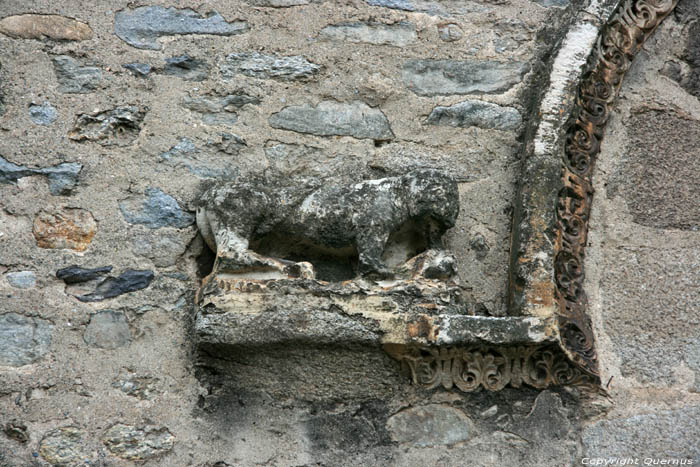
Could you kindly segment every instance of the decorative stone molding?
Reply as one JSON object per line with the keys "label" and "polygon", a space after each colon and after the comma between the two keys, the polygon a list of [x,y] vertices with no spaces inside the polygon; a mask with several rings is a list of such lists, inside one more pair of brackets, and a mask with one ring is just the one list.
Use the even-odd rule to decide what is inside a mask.
{"label": "decorative stone molding", "polygon": [[[587,314],[587,301],[583,286],[584,277],[583,259],[593,192],[591,176],[610,111],[630,64],[644,42],[675,6],[676,0],[625,0],[602,28],[594,22],[584,22],[571,30],[554,64],[549,92],[543,101],[542,118],[535,138],[533,153],[525,165],[526,178],[521,189],[514,227],[511,269],[511,312],[518,314],[556,317],[556,325],[562,349],[571,360],[595,378],[599,373],[591,322]],[[591,40],[596,29],[601,31],[585,65],[582,61],[581,44]],[[575,102],[570,103],[565,91],[578,81]],[[555,204],[555,216],[550,215]]]}
{"label": "decorative stone molding", "polygon": [[472,392],[482,389],[498,391],[509,385],[516,388],[520,387],[524,384],[539,389],[557,385],[594,385],[597,379],[572,363],[568,358],[556,345],[534,346],[507,346],[435,347],[411,347],[386,345],[385,349],[395,358],[405,364],[409,369],[414,383],[427,389],[433,389],[441,386],[447,389],[456,388],[465,392]]}

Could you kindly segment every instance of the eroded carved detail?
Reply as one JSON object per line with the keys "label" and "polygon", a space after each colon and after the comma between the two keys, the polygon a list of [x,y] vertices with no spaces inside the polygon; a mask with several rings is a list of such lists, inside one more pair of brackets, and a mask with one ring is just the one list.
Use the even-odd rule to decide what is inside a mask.
{"label": "eroded carved detail", "polygon": [[516,388],[527,385],[540,389],[555,385],[594,385],[597,379],[582,369],[571,363],[568,357],[556,346],[511,346],[507,347],[491,346],[455,347],[440,347],[388,345],[384,347],[389,354],[407,366],[415,384],[430,390],[441,386],[447,389],[456,388],[465,392],[472,392],[482,389],[493,391],[499,391],[509,385]]}
{"label": "eroded carved detail", "polygon": [[623,79],[635,55],[661,22],[675,7],[677,0],[626,0],[620,7],[615,15],[605,27],[589,60],[589,71],[584,76],[579,88],[575,110],[567,133],[562,174],[563,187],[558,195],[555,246],[554,270],[558,308],[558,326],[563,349],[575,362],[594,375],[598,375],[598,364],[590,318],[586,315],[587,300],[583,287],[584,276],[583,261],[587,230],[593,192],[591,176],[595,160],[598,155],[611,107],[620,89]]}
{"label": "eroded carved detail", "polygon": [[[212,185],[200,197],[197,212],[197,223],[204,239],[217,254],[215,272],[229,274],[263,273],[265,279],[276,278],[269,274],[312,280],[315,276],[314,269],[308,261],[295,262],[272,257],[253,251],[255,242],[267,235],[276,234],[283,240],[305,247],[321,249],[335,255],[357,250],[359,274],[374,275],[385,278],[401,272],[390,270],[381,259],[390,235],[409,222],[421,232],[428,250],[442,251],[442,235],[454,225],[459,211],[459,198],[456,180],[437,170],[424,169],[413,171],[403,176],[364,181],[348,186],[324,184],[318,179],[290,185],[288,181],[247,181]],[[454,274],[454,258],[436,253],[419,258],[409,269],[425,271],[427,277],[442,277]]]}

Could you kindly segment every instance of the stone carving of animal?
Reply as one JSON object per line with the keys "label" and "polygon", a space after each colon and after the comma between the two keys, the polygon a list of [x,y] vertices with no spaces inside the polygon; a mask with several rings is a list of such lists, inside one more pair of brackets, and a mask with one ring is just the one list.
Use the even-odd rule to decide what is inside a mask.
{"label": "stone carving of animal", "polygon": [[[429,248],[442,249],[442,235],[454,225],[459,211],[459,198],[457,185],[454,179],[445,173],[431,169],[418,169],[401,176],[364,181],[347,186],[328,184],[313,188],[304,185],[284,186],[277,184],[273,186],[251,181],[219,182],[206,189],[199,198],[196,216],[198,226],[204,239],[211,249],[217,252],[217,272],[278,271],[296,277],[313,277],[313,270],[309,263],[295,263],[263,256],[249,249],[250,241],[272,233],[305,240],[320,247],[333,248],[355,247],[359,255],[359,273],[363,275],[373,274],[390,275],[381,258],[390,234],[410,220],[422,230]],[[300,266],[308,266],[306,272],[298,270]]]}

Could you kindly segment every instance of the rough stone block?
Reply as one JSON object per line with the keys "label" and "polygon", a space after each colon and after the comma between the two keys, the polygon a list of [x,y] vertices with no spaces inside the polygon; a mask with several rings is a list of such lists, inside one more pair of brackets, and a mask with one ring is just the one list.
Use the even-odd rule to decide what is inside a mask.
{"label": "rough stone block", "polygon": [[272,115],[269,120],[271,127],[323,136],[339,135],[344,136],[350,136],[360,139],[389,140],[394,139],[388,120],[381,110],[370,107],[362,102],[342,103],[331,101],[323,101],[315,107],[307,105],[285,107],[279,112]]}
{"label": "rough stone block", "polygon": [[413,59],[405,62],[402,74],[405,85],[413,92],[422,96],[454,95],[469,94],[492,94],[504,92],[521,82],[523,77],[529,70],[529,64],[515,61],[505,62],[470,60],[451,60]]}
{"label": "rough stone block", "polygon": [[195,34],[203,34],[227,36],[239,34],[249,31],[246,21],[226,21],[218,12],[211,12],[205,17],[190,9],[165,8],[160,6],[143,6],[133,9],[120,10],[115,16],[114,31],[118,37],[131,46],[142,49],[160,50],[162,46],[158,43],[157,39],[163,36]]}
{"label": "rough stone block", "polygon": [[50,346],[53,326],[46,320],[38,318],[32,318],[13,313],[0,314],[0,365],[21,366],[35,362],[48,352]]}

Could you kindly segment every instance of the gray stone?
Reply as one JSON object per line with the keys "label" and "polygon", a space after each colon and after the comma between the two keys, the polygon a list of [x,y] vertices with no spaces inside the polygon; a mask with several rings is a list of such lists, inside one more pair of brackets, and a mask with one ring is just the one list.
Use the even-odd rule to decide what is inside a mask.
{"label": "gray stone", "polygon": [[151,73],[152,69],[151,65],[143,63],[133,63],[129,63],[122,66],[129,70],[139,77],[147,77]]}
{"label": "gray stone", "polygon": [[571,429],[571,425],[569,421],[560,396],[550,391],[543,391],[538,395],[530,412],[524,419],[514,422],[512,426],[508,428],[508,431],[518,435],[525,439],[535,439],[541,442],[546,443],[552,440],[565,440],[568,436]]}
{"label": "gray stone", "polygon": [[20,271],[6,274],[5,276],[7,280],[10,285],[16,288],[25,289],[33,288],[36,283],[36,276],[34,272],[30,271]]}
{"label": "gray stone", "polygon": [[183,107],[200,114],[203,122],[210,125],[219,124],[234,124],[237,120],[237,115],[235,111],[247,104],[257,105],[261,102],[258,98],[245,94],[241,93],[239,94],[231,94],[223,96],[215,96],[188,98],[183,99]]}
{"label": "gray stone", "polygon": [[39,168],[30,168],[25,166],[21,166],[8,161],[0,155],[0,183],[5,182],[5,183],[14,182],[21,178],[36,175],[46,175],[49,183],[49,190],[53,196],[70,194],[73,188],[77,185],[79,173],[82,169],[82,165],[78,163],[61,163],[53,167]]}
{"label": "gray stone", "polygon": [[261,54],[257,52],[251,53],[236,53],[228,55],[225,61],[220,67],[221,74],[224,79],[231,79],[237,74],[263,79],[298,80],[303,81],[311,79],[320,72],[321,67],[307,60],[301,56],[289,56],[267,55]]}
{"label": "gray stone", "polygon": [[176,200],[159,189],[155,188],[148,188],[145,192],[145,198],[141,197],[132,197],[120,203],[120,209],[124,218],[128,223],[135,224],[142,224],[152,229],[155,229],[167,226],[180,228],[184,228],[194,223],[194,216],[186,211],[182,210]]}
{"label": "gray stone", "polygon": [[116,297],[122,294],[128,293],[144,289],[148,287],[154,278],[154,273],[149,270],[132,270],[128,269],[117,277],[108,277],[101,281],[96,287],[94,292],[83,295],[76,295],[77,299],[84,302],[94,302]]}
{"label": "gray stone", "polygon": [[175,438],[166,427],[156,427],[151,425],[140,428],[134,426],[122,424],[116,424],[108,429],[102,437],[102,441],[107,447],[111,453],[121,458],[135,461],[151,459],[164,454],[173,449],[175,441]]}
{"label": "gray stone", "polygon": [[317,0],[247,0],[248,3],[255,6],[269,7],[280,8],[303,5],[307,5],[313,1],[319,1]]}
{"label": "gray stone", "polygon": [[376,6],[389,8],[402,10],[407,11],[414,11],[415,7],[413,6],[411,1],[407,0],[365,0],[368,5],[372,6]]}
{"label": "gray stone", "polygon": [[237,135],[229,133],[220,133],[221,140],[212,144],[217,147],[217,149],[221,152],[232,155],[238,155],[243,148],[247,146],[247,142],[241,137]]}
{"label": "gray stone", "polygon": [[[206,153],[202,155],[193,142],[186,138],[182,138],[176,145],[160,155],[161,160],[174,167],[182,167],[198,177],[203,178],[221,178],[234,179],[238,173],[238,169],[232,166],[229,158],[218,158],[211,154]],[[220,141],[210,143],[210,144],[226,154],[236,155],[241,148],[246,146],[245,141],[234,135],[223,133]]]}
{"label": "gray stone", "polygon": [[460,40],[463,36],[462,30],[457,24],[453,23],[442,23],[437,26],[439,38],[446,42],[452,42]]}
{"label": "gray stone", "polygon": [[382,7],[411,12],[421,12],[433,16],[445,18],[453,16],[477,13],[487,13],[493,9],[474,2],[459,0],[364,0],[368,5]]}
{"label": "gray stone", "polygon": [[52,430],[45,435],[39,446],[39,452],[44,459],[53,465],[60,466],[82,464],[90,455],[86,447],[86,433],[73,425]]}
{"label": "gray stone", "polygon": [[142,109],[132,106],[123,106],[111,110],[97,111],[91,114],[79,114],[73,129],[68,135],[70,139],[77,141],[92,141],[104,146],[126,146],[131,144],[137,139],[141,129],[141,124],[148,109]]}
{"label": "gray stone", "polygon": [[544,7],[549,8],[554,7],[561,8],[565,8],[570,4],[569,0],[532,0]]}
{"label": "gray stone", "polygon": [[132,250],[135,255],[145,257],[151,259],[156,267],[166,267],[174,265],[179,257],[184,253],[187,247],[187,242],[175,232],[165,232],[161,231],[155,232],[154,231],[137,233],[132,236]]}
{"label": "gray stone", "polygon": [[86,343],[91,346],[107,349],[114,349],[128,345],[131,339],[131,334],[127,320],[124,313],[110,310],[103,310],[92,315],[89,323],[84,333],[83,337]]}
{"label": "gray stone", "polygon": [[200,60],[193,58],[188,55],[183,55],[170,58],[166,60],[166,64],[162,71],[162,74],[181,78],[188,81],[201,81],[207,78],[209,73],[209,66],[204,60]]}
{"label": "gray stone", "polygon": [[583,447],[583,457],[596,458],[660,458],[690,459],[695,463],[700,462],[700,425],[697,421],[700,417],[700,406],[688,406],[680,409],[667,411],[654,411],[625,418],[599,421],[585,428],[582,435]]}
{"label": "gray stone", "polygon": [[490,94],[504,92],[522,81],[523,76],[529,71],[529,64],[522,62],[504,62],[473,60],[451,60],[413,59],[405,62],[402,73],[403,79],[406,86],[417,95],[426,96],[470,94]]}
{"label": "gray stone", "polygon": [[34,104],[30,105],[29,109],[30,119],[35,123],[41,125],[50,125],[55,121],[57,117],[57,113],[56,109],[47,102],[40,105]]}
{"label": "gray stone", "polygon": [[449,445],[468,440],[474,436],[474,430],[473,423],[461,410],[447,406],[432,404],[427,406],[410,408],[393,415],[387,422],[387,427],[394,441],[421,447],[440,445]]}
{"label": "gray stone", "polygon": [[53,58],[54,69],[59,83],[59,92],[66,93],[88,93],[95,90],[102,79],[102,74],[100,68],[89,66],[83,66],[76,60],[69,56],[64,55]]}
{"label": "gray stone", "polygon": [[58,270],[56,273],[56,277],[68,284],[73,284],[91,281],[111,272],[113,266],[106,266],[92,269],[84,268],[74,265]]}
{"label": "gray stone", "polygon": [[399,47],[405,46],[416,41],[417,37],[415,27],[412,23],[402,22],[390,25],[381,23],[371,22],[347,22],[328,26],[321,30],[320,36],[328,39],[343,40],[356,43],[368,43],[376,45],[391,45]]}
{"label": "gray stone", "polygon": [[343,136],[351,136],[359,139],[392,140],[394,136],[389,124],[388,120],[381,110],[370,107],[364,103],[357,101],[349,104],[332,101],[323,101],[315,107],[309,105],[293,106],[286,107],[269,118],[271,127],[322,136],[338,135]]}
{"label": "gray stone", "polygon": [[157,384],[160,379],[150,376],[140,376],[129,374],[123,378],[117,379],[112,383],[112,387],[117,388],[125,394],[129,396],[137,398],[141,400],[152,400],[160,391],[157,390]]}
{"label": "gray stone", "polygon": [[622,196],[635,223],[655,228],[700,231],[700,184],[688,182],[695,179],[700,171],[700,147],[697,143],[700,139],[700,123],[697,119],[670,109],[663,110],[644,108],[635,110],[627,126],[628,140],[625,153],[620,157],[616,169],[608,183],[607,192],[610,198]]}
{"label": "gray stone", "polygon": [[47,353],[51,344],[52,326],[50,322],[44,319],[27,317],[14,313],[0,314],[0,365],[17,366],[27,365],[36,361]]}
{"label": "gray stone", "polygon": [[205,17],[190,9],[165,8],[158,6],[143,6],[132,10],[126,9],[118,12],[115,16],[114,30],[116,35],[131,46],[142,49],[161,50],[161,45],[156,41],[159,37],[171,35],[202,34],[229,36],[243,33],[248,31],[248,24],[244,21],[235,21],[227,22],[218,12],[211,12]]}
{"label": "gray stone", "polygon": [[517,109],[510,107],[506,107],[478,100],[467,100],[447,107],[441,106],[435,107],[425,122],[428,124],[466,128],[472,126],[485,129],[514,130],[522,123],[521,115]]}

